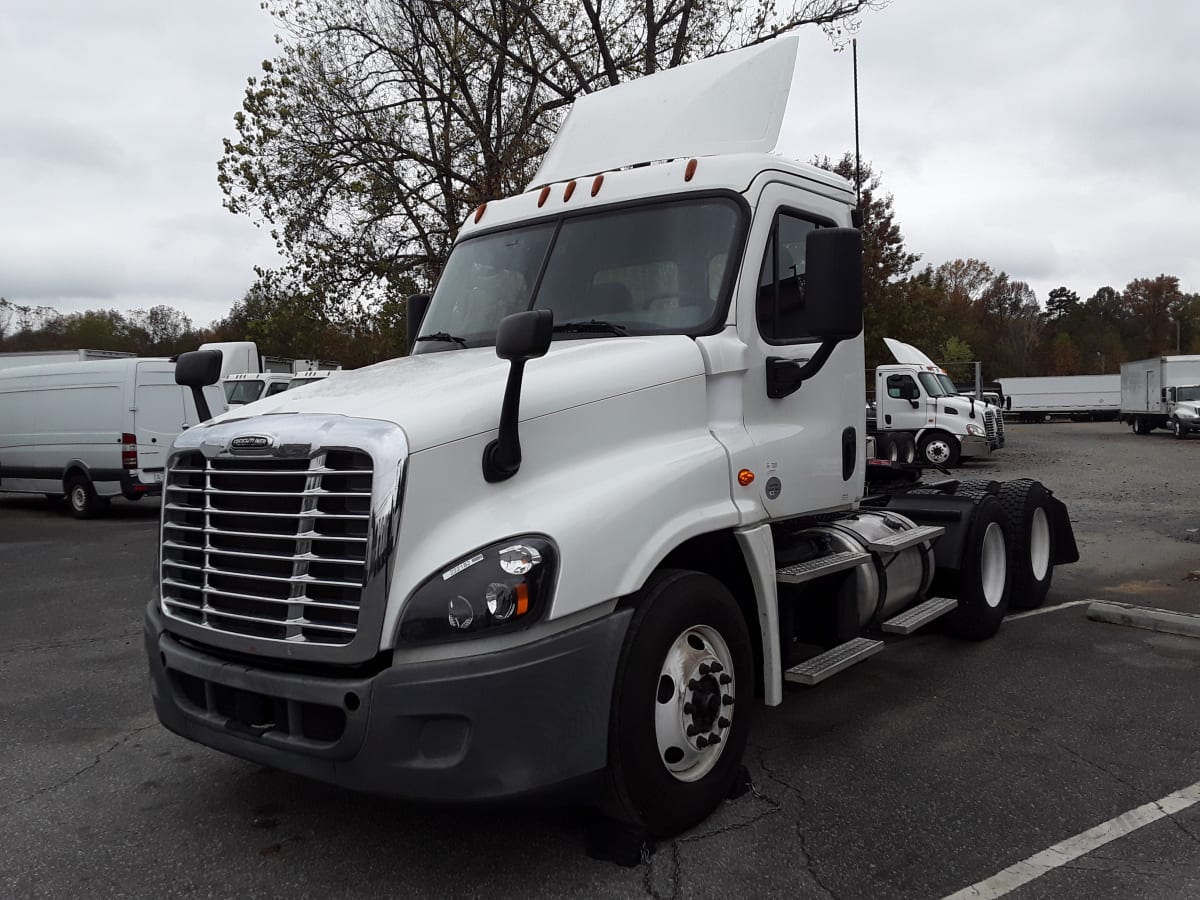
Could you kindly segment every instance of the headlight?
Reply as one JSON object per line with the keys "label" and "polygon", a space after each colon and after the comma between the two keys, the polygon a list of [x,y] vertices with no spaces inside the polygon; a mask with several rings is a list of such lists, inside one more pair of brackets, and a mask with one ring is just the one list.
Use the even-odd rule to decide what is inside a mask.
{"label": "headlight", "polygon": [[984,428],[974,423],[967,423],[967,431],[969,435],[980,436],[985,436],[986,433]]}
{"label": "headlight", "polygon": [[556,548],[546,537],[524,536],[500,542],[469,555],[424,581],[411,596],[401,617],[399,638],[409,642],[431,642],[471,638],[524,629],[540,618],[549,604],[555,581],[557,562]]}

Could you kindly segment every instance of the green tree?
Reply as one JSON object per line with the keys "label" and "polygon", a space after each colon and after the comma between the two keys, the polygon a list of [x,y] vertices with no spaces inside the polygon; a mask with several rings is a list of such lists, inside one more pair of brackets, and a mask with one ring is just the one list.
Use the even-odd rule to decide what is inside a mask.
{"label": "green tree", "polygon": [[961,362],[969,362],[975,359],[974,352],[970,345],[956,336],[952,336],[948,338],[943,346],[943,359],[946,363]]}

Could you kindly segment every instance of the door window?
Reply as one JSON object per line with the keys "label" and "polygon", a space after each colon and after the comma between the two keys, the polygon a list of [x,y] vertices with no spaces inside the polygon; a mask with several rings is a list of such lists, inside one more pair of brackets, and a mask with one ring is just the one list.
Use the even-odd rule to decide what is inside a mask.
{"label": "door window", "polygon": [[906,394],[911,397],[918,397],[919,393],[916,382],[909,374],[894,374],[888,376],[886,384],[888,396],[893,399],[904,399]]}
{"label": "door window", "polygon": [[287,390],[290,382],[273,382],[267,389],[265,396],[270,397]]}
{"label": "door window", "polygon": [[805,255],[807,235],[822,225],[791,213],[779,212],[774,223],[760,272],[757,302],[757,317],[760,333],[767,342],[776,344],[797,342],[809,339],[805,297]]}

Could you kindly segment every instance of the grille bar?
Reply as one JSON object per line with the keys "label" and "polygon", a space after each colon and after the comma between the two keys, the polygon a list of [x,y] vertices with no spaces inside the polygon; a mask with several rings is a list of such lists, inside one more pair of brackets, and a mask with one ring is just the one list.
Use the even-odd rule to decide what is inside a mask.
{"label": "grille bar", "polygon": [[357,634],[366,580],[372,521],[371,505],[374,474],[372,456],[357,450],[318,450],[307,458],[209,459],[197,450],[176,455],[168,467],[163,508],[162,598],[167,614],[214,632],[334,647],[350,644]]}

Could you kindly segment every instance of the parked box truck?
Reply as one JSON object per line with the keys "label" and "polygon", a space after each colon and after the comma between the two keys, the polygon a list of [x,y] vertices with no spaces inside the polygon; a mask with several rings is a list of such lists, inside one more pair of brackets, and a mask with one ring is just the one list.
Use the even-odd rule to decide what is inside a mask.
{"label": "parked box truck", "polygon": [[1005,403],[1005,410],[1023,422],[1046,421],[1053,417],[1069,417],[1076,420],[1116,419],[1121,410],[1121,376],[1117,374],[1102,375],[1024,377],[1007,377],[999,380]]}
{"label": "parked box truck", "polygon": [[[784,683],[812,685],[884,649],[881,634],[904,635],[937,618],[965,639],[994,635],[1010,606],[1038,606],[1058,565],[1078,558],[1066,507],[1037,481],[945,483],[898,495],[868,489],[866,459],[861,239],[851,183],[776,152],[798,44],[793,36],[579,97],[527,192],[479,206],[462,227],[433,295],[409,298],[412,354],[262,400],[179,435],[167,466],[157,575],[143,630],[156,714],[171,731],[229,754],[351,788],[437,801],[487,801],[569,784],[592,788],[606,812],[659,836],[693,827],[730,794],[757,707],[784,703]],[[220,377],[215,352],[181,356],[177,378],[195,389]]]}
{"label": "parked box truck", "polygon": [[1129,424],[1135,433],[1144,435],[1156,428],[1168,428],[1177,438],[1184,438],[1191,432],[1200,429],[1200,355],[1179,355],[1153,358],[1124,363],[1121,369],[1121,420]]}

